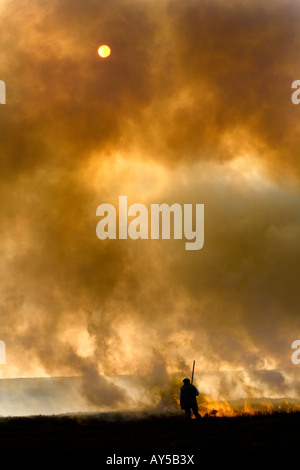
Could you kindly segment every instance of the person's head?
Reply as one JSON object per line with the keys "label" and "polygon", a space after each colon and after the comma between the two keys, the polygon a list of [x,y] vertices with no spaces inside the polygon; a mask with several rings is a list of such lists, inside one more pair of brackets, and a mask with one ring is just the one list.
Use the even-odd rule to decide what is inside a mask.
{"label": "person's head", "polygon": [[190,384],[190,379],[186,378],[184,380],[183,378],[183,383],[186,385]]}

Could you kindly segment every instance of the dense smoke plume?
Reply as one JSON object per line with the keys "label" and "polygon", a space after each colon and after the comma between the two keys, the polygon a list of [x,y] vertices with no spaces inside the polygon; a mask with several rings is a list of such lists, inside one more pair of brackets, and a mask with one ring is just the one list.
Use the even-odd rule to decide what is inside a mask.
{"label": "dense smoke plume", "polygon": [[[142,375],[149,389],[170,387],[189,372],[194,358],[197,362],[198,384],[205,392],[227,397],[234,392],[298,396],[299,384],[281,369],[295,368],[291,362],[291,344],[299,332],[300,217],[299,108],[291,103],[291,83],[300,77],[298,54],[300,49],[300,2],[283,0],[220,1],[138,0],[13,0],[0,3],[1,33],[1,78],[7,86],[7,104],[0,107],[1,150],[0,175],[1,215],[1,338],[7,345],[7,364],[1,367],[2,377],[83,375],[83,393],[89,403],[105,407],[124,406],[141,398],[98,375]],[[205,244],[200,252],[186,252],[183,240],[99,240],[96,236],[96,207],[103,202],[118,205],[118,195],[128,195],[128,203],[205,203]],[[226,371],[242,371],[238,377],[204,379],[200,371]],[[103,42],[111,46],[111,58],[101,61],[96,50]]]}

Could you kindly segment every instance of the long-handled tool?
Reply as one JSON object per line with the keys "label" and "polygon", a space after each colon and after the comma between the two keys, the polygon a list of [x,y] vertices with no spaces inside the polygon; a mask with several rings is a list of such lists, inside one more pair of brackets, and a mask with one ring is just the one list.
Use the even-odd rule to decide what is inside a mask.
{"label": "long-handled tool", "polygon": [[193,362],[192,376],[191,381],[191,385],[193,382],[194,375],[195,363],[195,359]]}

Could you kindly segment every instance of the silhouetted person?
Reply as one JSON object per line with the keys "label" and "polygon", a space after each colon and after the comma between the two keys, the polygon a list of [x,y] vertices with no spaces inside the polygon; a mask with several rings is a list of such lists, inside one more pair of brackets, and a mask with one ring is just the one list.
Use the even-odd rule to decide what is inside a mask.
{"label": "silhouetted person", "polygon": [[180,392],[180,405],[182,410],[184,410],[188,419],[191,419],[191,409],[192,409],[194,416],[195,414],[196,419],[200,419],[201,417],[198,411],[198,406],[196,397],[200,394],[199,393],[196,387],[190,383],[190,379],[186,378],[183,381],[184,385],[181,387]]}

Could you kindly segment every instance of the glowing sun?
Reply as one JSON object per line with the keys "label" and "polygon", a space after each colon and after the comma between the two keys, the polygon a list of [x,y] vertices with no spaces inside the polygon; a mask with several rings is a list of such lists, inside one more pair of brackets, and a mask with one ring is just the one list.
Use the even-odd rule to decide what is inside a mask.
{"label": "glowing sun", "polygon": [[109,46],[105,45],[101,45],[98,49],[98,53],[100,57],[105,58],[106,58],[111,54],[111,50]]}

